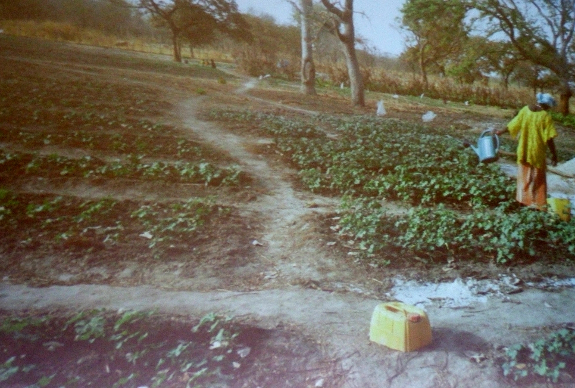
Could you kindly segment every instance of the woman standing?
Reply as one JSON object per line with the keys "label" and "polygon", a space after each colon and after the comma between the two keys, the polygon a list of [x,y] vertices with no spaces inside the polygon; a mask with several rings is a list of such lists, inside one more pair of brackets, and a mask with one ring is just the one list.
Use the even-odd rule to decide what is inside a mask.
{"label": "woman standing", "polygon": [[547,195],[546,168],[546,151],[548,147],[552,154],[552,166],[557,165],[557,154],[553,139],[557,134],[553,121],[548,111],[551,107],[556,106],[556,102],[550,94],[538,93],[536,97],[537,104],[526,106],[521,109],[515,118],[509,123],[505,129],[496,131],[498,135],[508,131],[512,137],[518,138],[517,157],[518,168],[517,183],[517,201],[524,205],[539,209],[543,209],[546,205]]}

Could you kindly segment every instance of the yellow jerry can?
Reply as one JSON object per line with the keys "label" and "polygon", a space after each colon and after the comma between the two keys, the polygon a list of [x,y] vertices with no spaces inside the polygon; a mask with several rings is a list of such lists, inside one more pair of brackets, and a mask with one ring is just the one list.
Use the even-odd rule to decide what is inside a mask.
{"label": "yellow jerry can", "polygon": [[426,312],[419,308],[399,302],[389,302],[380,304],[376,306],[372,316],[369,336],[371,341],[401,351],[413,351],[428,345],[432,342],[432,334],[429,320]]}
{"label": "yellow jerry can", "polygon": [[569,199],[559,198],[548,198],[547,200],[548,208],[549,212],[556,214],[561,219],[564,221],[570,221],[571,215],[571,208]]}

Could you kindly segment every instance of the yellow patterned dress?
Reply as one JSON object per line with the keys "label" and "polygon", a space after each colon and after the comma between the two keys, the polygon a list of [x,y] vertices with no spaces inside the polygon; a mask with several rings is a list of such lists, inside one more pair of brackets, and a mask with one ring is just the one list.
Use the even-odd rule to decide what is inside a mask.
{"label": "yellow patterned dress", "polygon": [[546,159],[547,141],[557,136],[556,128],[550,115],[547,111],[534,109],[526,105],[518,114],[507,126],[512,137],[518,137],[517,158],[518,167],[517,186],[517,201],[527,206],[535,207],[542,210],[546,205],[547,194],[546,175]]}

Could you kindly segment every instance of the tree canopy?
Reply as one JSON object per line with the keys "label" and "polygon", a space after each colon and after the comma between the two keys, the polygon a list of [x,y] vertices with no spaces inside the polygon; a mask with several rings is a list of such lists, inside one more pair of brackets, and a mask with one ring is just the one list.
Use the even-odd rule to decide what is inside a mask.
{"label": "tree canopy", "polygon": [[425,85],[428,85],[428,69],[432,66],[445,75],[447,61],[460,54],[468,38],[468,29],[465,23],[465,18],[468,8],[467,3],[457,0],[407,0],[401,10],[403,16],[401,21],[404,29],[411,33],[409,52],[411,56],[416,59]]}
{"label": "tree canopy", "polygon": [[573,78],[575,62],[574,40],[575,28],[575,0],[479,0],[474,2],[474,6],[480,11],[482,16],[491,23],[492,30],[502,32],[523,58],[552,72],[559,80],[561,97],[560,108],[564,115],[568,113],[570,98],[573,94],[570,84]]}
{"label": "tree canopy", "polygon": [[[0,0],[0,19],[23,20],[47,20],[71,23],[80,27],[94,29],[108,33],[122,35],[125,31],[145,28],[143,23],[137,12],[130,8],[124,0],[114,0],[114,3],[108,0]],[[116,6],[122,3],[123,7]]]}
{"label": "tree canopy", "polygon": [[240,13],[235,0],[138,0],[138,6],[149,13],[157,25],[164,26],[170,30],[172,37],[174,60],[181,63],[181,40],[186,39],[191,45],[200,45],[211,43],[214,39],[216,30],[238,39],[250,39],[249,27]]}

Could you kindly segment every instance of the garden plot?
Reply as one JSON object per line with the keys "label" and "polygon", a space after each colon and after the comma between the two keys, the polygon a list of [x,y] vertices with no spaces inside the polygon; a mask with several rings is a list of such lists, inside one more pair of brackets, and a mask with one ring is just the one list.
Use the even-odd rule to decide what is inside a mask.
{"label": "garden plot", "polygon": [[[0,364],[0,383],[34,386],[84,387],[88,386],[111,387],[143,386],[158,387],[270,385],[282,386],[287,371],[298,368],[303,372],[289,378],[295,383],[304,384],[317,376],[330,374],[334,365],[322,364],[318,359],[311,374],[302,370],[310,367],[311,355],[320,353],[317,343],[288,330],[267,330],[234,323],[230,318],[209,314],[196,321],[180,316],[168,316],[154,312],[86,310],[70,316],[54,312],[38,312],[13,315],[0,310],[0,349],[11,356]],[[276,360],[281,357],[295,361],[280,367]],[[281,347],[287,340],[294,345],[289,351]],[[271,358],[266,354],[275,354]]]}
{"label": "garden plot", "polygon": [[[171,316],[184,314],[197,320],[212,311],[274,332],[293,327],[294,336],[319,343],[304,354],[312,370],[302,369],[291,352],[274,359],[276,348],[265,350],[272,365],[293,365],[279,374],[286,386],[374,386],[507,386],[499,358],[504,352],[500,347],[533,340],[533,334],[554,330],[571,321],[570,287],[545,294],[530,285],[548,278],[573,276],[573,224],[560,222],[546,214],[520,211],[511,201],[514,182],[493,165],[477,165],[476,156],[460,147],[468,126],[449,127],[449,123],[466,121],[469,115],[443,109],[429,125],[421,126],[421,114],[430,109],[406,100],[388,106],[388,117],[376,118],[372,108],[356,109],[330,90],[310,100],[290,90],[259,89],[259,84],[239,95],[232,92],[243,83],[212,69],[147,59],[120,52],[26,40],[27,46],[12,37],[1,37],[0,42],[11,53],[0,62],[3,92],[0,102],[2,165],[0,175],[3,243],[0,252],[0,307],[12,314],[22,309],[63,310],[63,320],[90,309],[149,311],[156,308]],[[371,312],[377,303],[395,298],[391,293],[395,277],[448,288],[428,305],[436,337],[433,347],[416,354],[399,354],[369,343],[367,336]],[[460,292],[472,282],[457,283],[456,279],[478,279],[468,296],[487,297],[493,314],[477,309],[445,308],[450,292]],[[522,279],[524,292],[501,295],[504,273]],[[487,362],[476,363],[464,352],[486,352]],[[285,337],[284,349],[300,349],[297,338]],[[553,380],[555,370],[544,371],[537,381]],[[510,370],[542,371],[540,364]],[[542,311],[536,321],[526,311]],[[299,109],[282,109],[282,101],[287,102]],[[490,290],[486,279],[500,285]],[[510,322],[531,332],[514,330]]]}
{"label": "garden plot", "polygon": [[[166,122],[165,113],[172,106],[153,85],[137,82],[123,74],[108,73],[112,79],[103,77],[97,57],[82,50],[69,57],[68,66],[54,66],[53,60],[59,56],[39,44],[36,54],[5,58],[0,69],[3,75],[2,87],[0,148],[0,191],[2,230],[4,240],[1,264],[5,279],[41,284],[87,282],[115,282],[116,274],[122,274],[121,283],[138,282],[147,277],[165,279],[164,272],[191,273],[198,267],[189,261],[205,254],[202,248],[214,233],[229,233],[228,239],[249,240],[241,228],[233,232],[226,224],[245,225],[234,206],[239,198],[232,192],[250,184],[250,175],[239,169],[232,158],[207,144],[200,144],[186,132]],[[120,54],[114,63],[125,71],[141,66],[148,69],[147,77],[164,67],[162,62],[127,61]],[[12,54],[19,47],[12,37],[4,37],[3,43]],[[135,265],[145,269],[146,274],[130,275]],[[232,195],[219,203],[214,200],[216,192],[222,197],[226,192]],[[183,75],[195,70],[179,68]],[[173,258],[173,263],[162,262],[165,257]],[[68,50],[66,46],[60,45],[57,50]]]}

